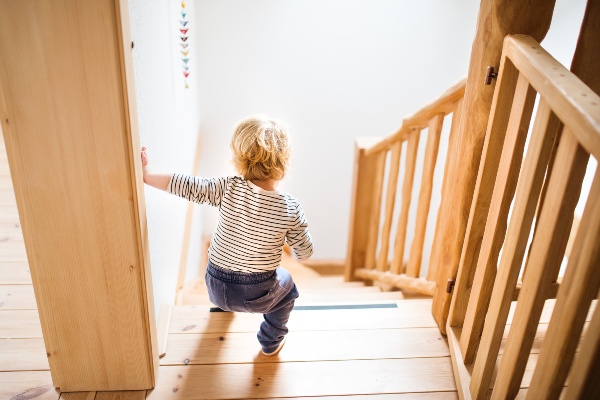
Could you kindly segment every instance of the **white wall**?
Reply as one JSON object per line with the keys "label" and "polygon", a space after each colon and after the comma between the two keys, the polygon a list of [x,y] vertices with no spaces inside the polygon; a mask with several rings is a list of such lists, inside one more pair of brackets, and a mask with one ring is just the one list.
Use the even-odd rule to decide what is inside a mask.
{"label": "white wall", "polygon": [[[376,136],[391,133],[400,125],[402,117],[411,114],[466,74],[475,28],[479,2],[432,0],[423,1],[365,0],[308,0],[298,1],[262,0],[258,1],[228,0],[218,1],[200,0],[196,2],[198,14],[199,90],[200,94],[201,132],[203,143],[202,174],[210,176],[232,174],[228,144],[234,124],[249,113],[263,113],[278,118],[291,127],[293,147],[293,168],[281,187],[299,198],[305,208],[316,244],[315,258],[345,258],[353,161],[353,141],[356,136]],[[552,53],[569,65],[585,4],[585,0],[558,0],[553,24],[546,43]],[[216,222],[214,210],[202,209],[205,230],[212,231]],[[440,200],[437,190],[432,203],[436,210]]]}
{"label": "white wall", "polygon": [[[192,68],[189,89],[184,88],[179,50],[179,17],[181,10],[181,2],[160,0],[129,0],[131,35],[134,42],[133,57],[140,138],[141,144],[148,148],[153,171],[191,171],[196,147],[200,117],[198,100],[199,94],[195,80],[197,75],[193,68],[197,55],[193,38],[189,39]],[[174,303],[176,281],[180,260],[187,202],[147,186],[145,191],[149,234],[150,253],[156,309],[165,303]],[[194,2],[188,2],[187,7],[190,19],[190,34],[196,28],[194,19]],[[192,251],[189,261],[197,266],[199,253]],[[199,213],[196,213],[196,225],[199,226]],[[197,236],[192,239],[198,241]]]}
{"label": "white wall", "polygon": [[[351,191],[354,137],[385,135],[397,129],[402,118],[434,98],[466,74],[478,7],[475,3],[439,1],[369,1],[365,0],[293,1],[266,0],[249,2],[230,0],[218,2],[198,1],[198,49],[202,55],[199,66],[200,109],[202,116],[201,129],[204,146],[202,172],[206,175],[232,174],[228,144],[234,123],[249,113],[263,113],[278,118],[291,127],[293,148],[293,166],[282,187],[299,198],[305,208],[316,245],[314,258],[343,258],[345,254]],[[206,230],[213,229],[216,220],[213,212],[203,210]]]}
{"label": "white wall", "polygon": [[[148,147],[155,170],[165,171],[191,171],[197,135],[202,136],[201,173],[206,176],[234,174],[230,163],[229,139],[236,122],[250,113],[263,113],[280,119],[292,128],[293,166],[282,187],[300,199],[307,213],[316,245],[315,258],[345,258],[352,175],[354,137],[387,135],[398,127],[403,116],[411,114],[466,74],[479,2],[436,0],[410,1],[388,0],[196,0],[187,2],[190,18],[191,73],[189,90],[182,89],[177,32],[181,2],[176,0],[129,0],[139,124],[142,143]],[[172,302],[180,254],[186,203],[150,188],[146,190],[151,257],[156,304]],[[557,0],[554,20],[544,46],[568,67],[570,62],[586,0]],[[196,227],[202,221],[204,231],[212,232],[216,223],[216,210],[203,206],[196,208]],[[190,262],[192,275],[197,266],[199,234],[196,230],[192,242]],[[435,190],[431,205],[435,211],[441,199]],[[441,171],[442,162],[435,171],[439,181]]]}

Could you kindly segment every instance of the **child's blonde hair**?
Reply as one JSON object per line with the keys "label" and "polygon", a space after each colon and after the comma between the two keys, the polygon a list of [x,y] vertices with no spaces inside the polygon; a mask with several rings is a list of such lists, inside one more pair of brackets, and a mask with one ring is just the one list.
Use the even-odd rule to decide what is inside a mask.
{"label": "child's blonde hair", "polygon": [[239,122],[235,129],[230,145],[233,152],[233,160],[236,170],[247,180],[256,179],[260,180],[269,179],[281,180],[284,176],[289,163],[290,149],[286,128],[277,121],[261,116],[250,116]]}

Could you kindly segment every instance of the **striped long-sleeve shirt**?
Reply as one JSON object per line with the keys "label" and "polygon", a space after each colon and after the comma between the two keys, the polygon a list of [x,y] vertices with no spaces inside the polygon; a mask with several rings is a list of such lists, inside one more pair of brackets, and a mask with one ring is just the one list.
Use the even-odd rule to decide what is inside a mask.
{"label": "striped long-sleeve shirt", "polygon": [[211,240],[209,251],[209,258],[212,263],[222,268],[252,273],[272,270],[279,267],[284,241],[290,245],[299,260],[309,259],[313,252],[313,243],[308,228],[308,223],[301,206],[297,199],[281,190],[267,191],[240,177],[206,178],[192,176],[185,174],[173,174],[167,188],[168,192],[200,204],[206,203],[219,208],[219,216],[217,228]]}

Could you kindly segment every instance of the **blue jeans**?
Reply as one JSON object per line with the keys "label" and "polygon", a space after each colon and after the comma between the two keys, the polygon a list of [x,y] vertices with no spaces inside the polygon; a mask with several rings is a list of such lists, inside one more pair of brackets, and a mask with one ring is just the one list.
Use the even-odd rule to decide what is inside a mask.
{"label": "blue jeans", "polygon": [[281,267],[275,270],[262,273],[250,273],[238,272],[218,267],[209,261],[205,277],[210,301],[220,308],[226,311],[257,313],[263,313],[264,319],[257,334],[257,338],[264,352],[269,353],[275,350],[288,332],[287,323],[295,301],[299,294],[290,273]]}

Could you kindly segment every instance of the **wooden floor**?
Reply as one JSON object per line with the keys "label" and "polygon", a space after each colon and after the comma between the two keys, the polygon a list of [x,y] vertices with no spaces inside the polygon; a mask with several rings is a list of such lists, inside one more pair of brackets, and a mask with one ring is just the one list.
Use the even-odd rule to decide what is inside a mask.
{"label": "wooden floor", "polygon": [[[171,315],[166,356],[162,359],[157,387],[152,391],[60,393],[52,386],[29,270],[3,145],[0,141],[0,400],[59,399],[73,400],[188,399],[317,398],[347,398],[351,400],[401,399],[444,400],[457,398],[447,341],[440,334],[431,315],[431,299],[403,300],[400,293],[382,293],[379,289],[354,283],[343,285],[340,277],[316,278],[311,272],[293,270],[302,296],[290,320],[288,341],[278,357],[267,357],[260,354],[256,331],[261,321],[261,315],[210,312],[208,303],[203,299],[199,305],[173,306]],[[328,307],[314,307],[326,303]]]}

